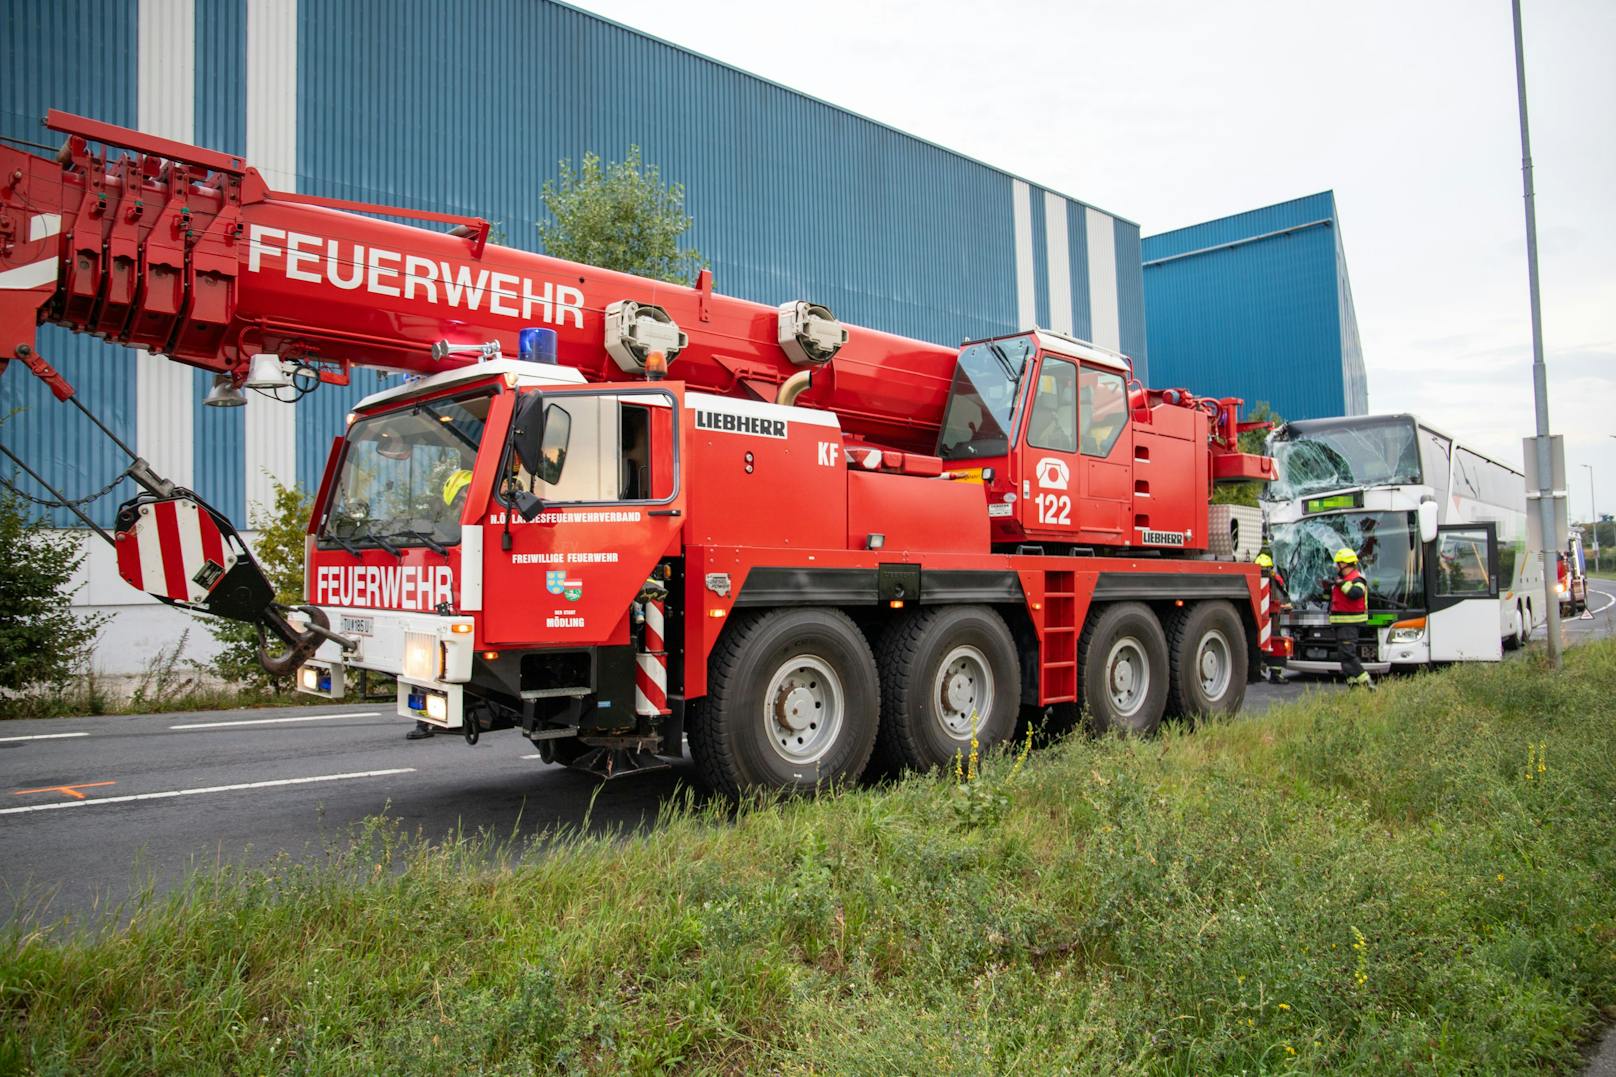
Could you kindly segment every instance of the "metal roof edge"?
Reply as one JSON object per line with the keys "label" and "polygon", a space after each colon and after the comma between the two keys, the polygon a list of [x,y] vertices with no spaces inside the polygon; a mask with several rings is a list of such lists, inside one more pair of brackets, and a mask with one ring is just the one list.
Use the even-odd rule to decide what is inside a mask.
{"label": "metal roof edge", "polygon": [[1139,227],[1139,222],[1033,180],[874,118],[699,51],[562,0],[541,0],[548,3],[686,54],[883,129],[1009,178],[1052,193],[1084,207],[1103,213],[1117,221]]}
{"label": "metal roof edge", "polygon": [[1328,188],[1323,190],[1231,213],[1141,237],[1141,242],[1160,239],[1177,233],[1233,220],[1240,217],[1323,196],[1329,198],[1332,220],[1337,218],[1337,210],[1334,189]]}

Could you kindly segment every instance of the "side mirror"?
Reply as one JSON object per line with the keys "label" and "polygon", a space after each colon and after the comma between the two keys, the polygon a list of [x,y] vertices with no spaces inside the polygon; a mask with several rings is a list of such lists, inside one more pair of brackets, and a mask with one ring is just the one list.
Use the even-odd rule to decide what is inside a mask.
{"label": "side mirror", "polygon": [[540,450],[537,469],[531,469],[544,483],[553,485],[559,482],[564,470],[570,438],[570,413],[556,403],[545,407],[540,428]]}
{"label": "side mirror", "polygon": [[533,391],[520,399],[512,420],[511,442],[521,466],[531,474],[539,474],[544,430],[545,409],[542,394]]}
{"label": "side mirror", "polygon": [[1437,539],[1438,529],[1439,507],[1435,501],[1424,501],[1418,507],[1418,519],[1421,543],[1428,543]]}

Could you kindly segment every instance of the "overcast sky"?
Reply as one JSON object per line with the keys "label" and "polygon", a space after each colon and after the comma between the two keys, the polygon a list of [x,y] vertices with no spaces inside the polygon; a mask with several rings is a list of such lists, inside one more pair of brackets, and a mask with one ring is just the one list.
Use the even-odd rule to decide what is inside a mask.
{"label": "overcast sky", "polygon": [[[907,131],[1140,223],[1146,235],[1327,189],[1336,193],[1374,411],[1412,411],[1518,467],[1521,437],[1534,433],[1519,138],[1509,0],[1360,0],[1356,4],[1185,0],[1128,3],[845,0],[799,5],[711,0],[574,0],[582,7]],[[1587,516],[1591,463],[1603,512],[1616,508],[1616,283],[1616,0],[1523,0],[1552,426],[1566,437],[1573,518]]]}

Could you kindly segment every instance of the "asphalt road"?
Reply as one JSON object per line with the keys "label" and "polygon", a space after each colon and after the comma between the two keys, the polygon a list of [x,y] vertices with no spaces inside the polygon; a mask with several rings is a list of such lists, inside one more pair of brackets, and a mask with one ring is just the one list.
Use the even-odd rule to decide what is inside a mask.
{"label": "asphalt road", "polygon": [[[680,786],[697,784],[689,761],[658,772],[610,781],[600,787],[588,776],[539,762],[532,746],[515,731],[487,735],[473,748],[454,735],[409,743],[402,734],[410,727],[384,704],[0,722],[0,921],[81,921],[105,916],[143,887],[167,891],[194,869],[220,862],[257,865],[284,853],[295,858],[321,858],[329,844],[344,844],[354,826],[381,811],[433,839],[459,829],[526,838],[588,820],[593,829],[646,827]],[[1567,640],[1616,633],[1616,583],[1597,581],[1594,620],[1566,622]],[[1307,692],[1341,690],[1327,679],[1299,679],[1286,686],[1251,685],[1245,709],[1254,713]]]}

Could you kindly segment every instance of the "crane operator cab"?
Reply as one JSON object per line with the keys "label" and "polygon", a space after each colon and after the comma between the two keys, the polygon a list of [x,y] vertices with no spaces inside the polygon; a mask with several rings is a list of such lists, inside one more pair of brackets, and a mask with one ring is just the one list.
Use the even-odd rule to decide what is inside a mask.
{"label": "crane operator cab", "polygon": [[996,545],[1040,543],[1047,552],[1063,552],[1071,546],[1124,546],[1145,544],[1138,533],[1154,526],[1136,528],[1133,419],[1129,388],[1132,367],[1125,356],[1057,334],[1041,331],[969,344],[960,352],[936,452],[949,467],[979,470],[988,493],[988,509]]}

